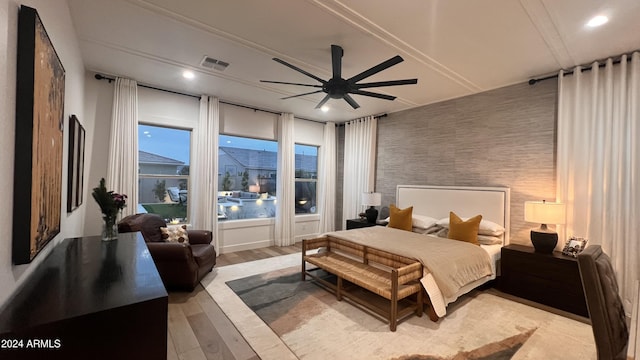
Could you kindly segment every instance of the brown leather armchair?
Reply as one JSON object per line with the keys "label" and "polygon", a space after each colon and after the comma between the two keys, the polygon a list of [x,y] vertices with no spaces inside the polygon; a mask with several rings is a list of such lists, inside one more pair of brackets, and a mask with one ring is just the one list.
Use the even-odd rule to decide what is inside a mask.
{"label": "brown leather armchair", "polygon": [[216,256],[215,247],[211,244],[212,238],[212,232],[204,230],[187,230],[190,243],[166,242],[163,238],[161,228],[167,226],[164,220],[157,214],[133,214],[124,218],[119,222],[118,227],[119,232],[141,232],[144,238],[164,284],[167,289],[180,289],[192,291],[198,283],[214,266],[216,262]]}
{"label": "brown leather armchair", "polygon": [[599,360],[625,359],[629,333],[626,322],[626,316],[620,296],[615,274],[608,255],[603,252],[600,245],[591,245],[577,256],[578,264],[587,304]]}

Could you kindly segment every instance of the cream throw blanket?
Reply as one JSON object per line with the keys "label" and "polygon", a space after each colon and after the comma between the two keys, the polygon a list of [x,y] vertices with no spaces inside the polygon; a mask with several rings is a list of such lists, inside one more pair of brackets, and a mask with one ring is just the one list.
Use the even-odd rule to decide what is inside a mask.
{"label": "cream throw blanket", "polygon": [[457,299],[463,287],[484,278],[492,277],[491,259],[487,252],[480,247],[469,243],[380,226],[371,227],[332,232],[325,234],[338,238],[343,239],[400,255],[417,259],[423,264],[423,277],[421,281],[430,299],[436,313],[440,318],[446,314],[446,306]]}

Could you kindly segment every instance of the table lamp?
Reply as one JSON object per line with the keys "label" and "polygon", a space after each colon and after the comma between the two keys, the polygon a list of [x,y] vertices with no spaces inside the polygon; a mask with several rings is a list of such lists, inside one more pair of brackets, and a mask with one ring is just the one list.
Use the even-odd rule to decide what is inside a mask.
{"label": "table lamp", "polygon": [[531,230],[530,234],[530,238],[536,252],[551,254],[556,247],[558,239],[558,235],[556,231],[547,228],[547,224],[565,224],[565,218],[566,204],[560,203],[548,202],[544,201],[525,201],[524,217],[526,222],[532,222],[541,224],[540,228]]}
{"label": "table lamp", "polygon": [[365,212],[368,223],[375,223],[377,219],[378,215],[378,210],[374,207],[381,205],[381,194],[373,192],[366,192],[362,194],[362,205],[366,206],[370,206]]}

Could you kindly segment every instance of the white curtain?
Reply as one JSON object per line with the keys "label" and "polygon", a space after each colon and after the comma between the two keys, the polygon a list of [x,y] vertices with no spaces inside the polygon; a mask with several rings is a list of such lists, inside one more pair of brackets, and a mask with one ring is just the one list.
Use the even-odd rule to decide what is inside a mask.
{"label": "white curtain", "polygon": [[294,114],[284,113],[279,117],[278,140],[277,167],[277,182],[276,189],[277,195],[275,226],[275,244],[279,246],[287,246],[295,244],[295,209],[294,205],[295,197],[295,154],[294,131]]}
{"label": "white curtain", "polygon": [[128,195],[127,206],[122,210],[121,217],[137,213],[138,187],[138,107],[137,84],[133,79],[116,78],[115,82],[108,159],[106,186],[108,190]]}
{"label": "white curtain", "polygon": [[626,308],[629,312],[634,280],[640,278],[639,246],[640,184],[640,84],[640,54],[635,52],[629,61],[625,55],[617,65],[610,58],[602,68],[596,62],[588,72],[579,67],[575,68],[572,75],[559,74],[557,177],[557,200],[567,204],[567,222],[562,235],[588,238],[588,244],[600,244],[611,258]]}
{"label": "white curtain", "polygon": [[211,230],[213,234],[214,242],[218,255],[220,251],[217,227],[217,220],[218,162],[219,102],[217,98],[208,96],[201,96],[200,103],[200,109],[198,126],[194,141],[193,161],[190,170],[191,184],[189,202],[190,221],[194,229]]}
{"label": "white curtain", "polygon": [[375,177],[376,144],[377,128],[377,119],[372,116],[347,122],[345,126],[344,167],[343,208],[343,219],[342,224],[344,225],[347,219],[355,218],[364,210],[362,207],[362,193],[374,191]]}
{"label": "white curtain", "polygon": [[319,187],[318,192],[320,220],[319,225],[319,232],[322,233],[333,231],[335,230],[335,200],[336,190],[336,138],[335,123],[329,122],[324,125],[323,144],[321,147],[319,156]]}

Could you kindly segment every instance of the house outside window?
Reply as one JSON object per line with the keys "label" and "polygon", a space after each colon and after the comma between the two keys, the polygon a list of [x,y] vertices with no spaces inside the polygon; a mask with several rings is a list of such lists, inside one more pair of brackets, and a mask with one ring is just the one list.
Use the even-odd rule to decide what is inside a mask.
{"label": "house outside window", "polygon": [[188,223],[187,205],[189,200],[189,177],[190,143],[191,131],[158,126],[139,124],[138,129],[138,146],[139,150],[138,159],[138,180],[139,192],[137,213],[152,213],[160,215],[167,223]]}
{"label": "house outside window", "polygon": [[226,135],[219,135],[218,182],[217,212],[219,221],[246,219],[269,218],[275,218],[277,169],[277,142],[268,140]]}
{"label": "house outside window", "polygon": [[317,187],[318,151],[318,146],[295,144],[295,210],[296,214],[313,214],[317,213],[317,200],[316,191]]}

